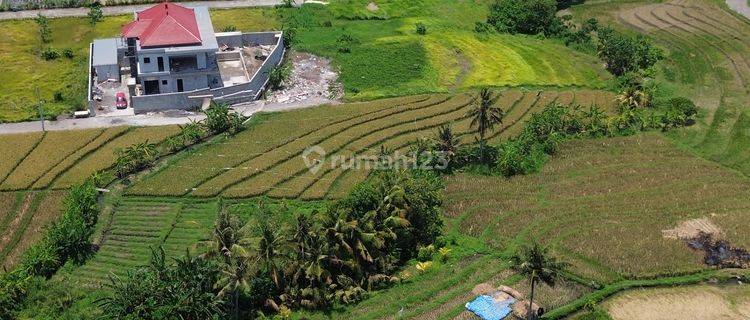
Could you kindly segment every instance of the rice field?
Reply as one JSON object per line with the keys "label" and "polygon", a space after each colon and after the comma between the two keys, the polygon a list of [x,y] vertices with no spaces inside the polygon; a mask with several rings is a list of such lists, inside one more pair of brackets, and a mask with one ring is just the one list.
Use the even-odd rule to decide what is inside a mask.
{"label": "rice field", "polygon": [[45,227],[60,216],[60,211],[66,191],[47,191],[35,192],[0,192],[0,232],[2,236],[0,240],[0,264],[4,267],[10,269],[19,262],[24,251],[41,239]]}
{"label": "rice field", "polygon": [[[100,222],[97,233],[99,251],[83,266],[64,276],[77,285],[94,288],[98,288],[109,281],[110,275],[123,276],[129,269],[147,264],[151,255],[151,249],[161,247],[168,258],[182,257],[189,249],[192,254],[202,253],[205,248],[199,244],[210,239],[221,202],[217,199],[203,199],[132,197],[123,197],[116,200],[115,208],[111,214],[100,217]],[[262,199],[255,199],[242,202],[224,202],[225,209],[247,220]],[[270,207],[291,206],[297,210],[310,211],[316,208],[320,208],[323,204],[307,203],[302,206],[294,203],[266,202]]]}
{"label": "rice field", "polygon": [[[405,152],[415,140],[425,137],[434,137],[438,126],[450,124],[464,143],[474,142],[474,135],[467,113],[472,106],[473,92],[455,95],[435,94],[322,107],[261,116],[249,129],[232,138],[195,150],[132,186],[127,192],[132,195],[161,196],[178,196],[246,198],[257,196],[268,196],[274,198],[299,198],[307,200],[336,198],[367,176],[366,170],[343,169],[329,161],[333,155],[346,157],[373,156],[384,146],[389,150]],[[500,141],[518,132],[524,120],[550,102],[575,103],[583,105],[598,104],[606,109],[613,109],[613,93],[592,90],[544,91],[515,89],[498,92],[497,104],[508,112],[505,123],[490,136],[493,142]],[[302,155],[311,146],[320,146],[326,153],[321,169],[314,173],[309,172]]]}
{"label": "rice field", "polygon": [[618,25],[622,28],[647,34],[668,51],[666,62],[662,64],[659,77],[675,94],[688,96],[706,111],[705,118],[691,130],[683,130],[670,134],[672,138],[704,157],[737,169],[745,173],[750,173],[750,73],[750,21],[731,13],[722,1],[672,0],[658,3],[591,3],[573,8],[574,15],[581,19],[592,17]]}
{"label": "rice field", "polygon": [[662,232],[685,220],[706,217],[719,226],[734,245],[750,247],[750,238],[746,232],[747,218],[750,213],[750,181],[738,173],[680,150],[659,134],[645,134],[632,137],[571,141],[537,174],[510,178],[464,175],[447,177],[446,213],[460,222],[460,230],[471,236],[480,237],[495,248],[512,250],[518,244],[533,238],[552,245],[556,253],[570,263],[572,271],[583,278],[602,283],[610,283],[623,279],[663,276],[697,271],[707,268],[702,262],[702,255],[688,249],[683,242],[664,238]]}
{"label": "rice field", "polygon": [[154,143],[158,143],[180,131],[177,126],[165,126],[163,127],[113,127],[105,129],[54,131],[43,133],[0,135],[0,146],[5,150],[18,150],[6,154],[0,160],[0,190],[7,191],[51,188],[55,189],[64,189],[89,177],[92,173],[109,168],[115,163],[114,150],[147,140]]}

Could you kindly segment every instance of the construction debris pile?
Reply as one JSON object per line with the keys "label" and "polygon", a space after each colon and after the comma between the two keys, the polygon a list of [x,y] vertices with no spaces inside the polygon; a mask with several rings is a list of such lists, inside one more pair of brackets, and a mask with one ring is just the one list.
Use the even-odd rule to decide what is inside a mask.
{"label": "construction debris pile", "polygon": [[277,91],[269,92],[267,100],[274,103],[295,103],[311,99],[324,100],[337,100],[342,96],[343,90],[337,81],[338,75],[333,69],[329,60],[305,53],[293,53],[290,59],[292,68],[288,79],[284,81],[282,89]]}

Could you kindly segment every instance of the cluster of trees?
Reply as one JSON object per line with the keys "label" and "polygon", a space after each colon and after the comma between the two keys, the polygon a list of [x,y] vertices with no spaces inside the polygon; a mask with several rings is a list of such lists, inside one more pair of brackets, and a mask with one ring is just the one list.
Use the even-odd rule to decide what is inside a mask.
{"label": "cluster of trees", "polygon": [[640,34],[634,35],[626,34],[615,30],[609,27],[603,27],[598,29],[597,33],[599,40],[599,57],[605,62],[607,70],[617,77],[622,76],[628,73],[640,73],[646,71],[656,64],[659,60],[663,59],[663,51],[653,45],[649,39],[645,36]]}
{"label": "cluster of trees", "polygon": [[83,262],[93,251],[90,238],[98,218],[99,208],[97,200],[98,194],[91,181],[84,184],[72,187],[64,201],[62,217],[47,228],[41,241],[30,248],[25,252],[19,265],[9,272],[0,275],[0,319],[12,319],[15,312],[19,310],[31,284],[35,277],[42,277],[47,278],[51,276],[68,261],[79,264]]}
{"label": "cluster of trees", "polygon": [[630,135],[641,131],[654,129],[664,131],[694,123],[698,109],[691,100],[680,97],[645,104],[645,99],[623,95],[617,97],[621,102],[620,114],[611,116],[595,105],[585,108],[578,105],[563,105],[556,103],[549,104],[540,113],[532,114],[518,135],[498,145],[487,145],[485,138],[496,127],[502,125],[504,111],[495,105],[492,93],[487,89],[483,89],[475,101],[475,106],[468,115],[472,118],[471,126],[477,131],[478,143],[462,145],[460,139],[454,135],[450,126],[444,126],[439,129],[435,138],[429,141],[417,143],[421,149],[428,151],[429,156],[424,158],[436,161],[447,161],[448,165],[440,170],[446,172],[466,168],[477,169],[486,173],[510,176],[535,172],[539,170],[549,156],[555,153],[558,146],[563,140],[573,138]]}
{"label": "cluster of trees", "polygon": [[[437,240],[442,228],[441,211],[442,180],[430,171],[381,171],[352,190],[347,197],[332,204],[325,211],[309,213],[274,212],[270,207],[260,204],[247,223],[224,209],[219,213],[211,242],[205,243],[205,254],[179,259],[172,265],[166,265],[162,253],[157,250],[149,266],[135,270],[126,277],[112,280],[112,294],[100,301],[106,316],[117,319],[135,315],[144,319],[158,319],[168,315],[172,318],[240,318],[251,317],[264,312],[285,313],[292,309],[326,309],[337,303],[344,304],[356,302],[364,298],[369,290],[386,286],[397,280],[393,275],[400,266],[417,255],[419,248],[431,245]],[[277,217],[293,215],[293,219],[281,220]]]}
{"label": "cluster of trees", "polygon": [[482,32],[494,29],[499,32],[515,34],[541,35],[545,37],[561,39],[568,45],[587,50],[597,50],[599,56],[606,64],[608,70],[613,74],[618,77],[630,72],[640,72],[650,68],[663,57],[662,51],[653,45],[646,36],[625,34],[607,26],[601,27],[597,20],[593,18],[578,24],[574,23],[570,15],[558,16],[557,10],[568,7],[576,2],[571,0],[497,0],[490,6],[490,12],[486,21],[477,23],[476,30]]}

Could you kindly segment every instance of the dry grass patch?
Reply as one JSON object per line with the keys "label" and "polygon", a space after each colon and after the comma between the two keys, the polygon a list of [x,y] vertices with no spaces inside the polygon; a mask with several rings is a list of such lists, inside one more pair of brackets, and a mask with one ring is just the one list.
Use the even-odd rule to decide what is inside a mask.
{"label": "dry grass patch", "polygon": [[92,173],[107,169],[114,165],[115,157],[115,150],[146,141],[153,143],[159,143],[167,138],[177,134],[180,130],[178,126],[174,125],[172,126],[144,127],[136,128],[96,149],[96,151],[89,154],[58,177],[53,185],[54,188],[67,188],[74,184],[82,182],[89,177]]}
{"label": "dry grass patch", "polygon": [[671,319],[694,320],[712,319],[737,320],[750,318],[750,286],[746,285],[722,286],[699,285],[686,287],[646,289],[637,289],[620,294],[603,304],[604,306],[614,320],[664,320]]}

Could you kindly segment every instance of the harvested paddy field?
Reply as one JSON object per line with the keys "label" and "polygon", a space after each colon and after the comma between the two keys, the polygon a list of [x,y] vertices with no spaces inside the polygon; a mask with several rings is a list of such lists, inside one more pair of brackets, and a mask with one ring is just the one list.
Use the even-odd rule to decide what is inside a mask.
{"label": "harvested paddy field", "polygon": [[603,283],[610,283],[625,278],[637,278],[679,274],[706,269],[700,252],[690,250],[683,241],[664,237],[663,230],[672,229],[684,221],[699,218],[706,218],[723,230],[727,239],[736,246],[750,248],[750,239],[746,231],[746,222],[750,214],[750,181],[738,173],[680,150],[659,134],[645,134],[632,137],[571,141],[564,144],[563,148],[538,174],[510,178],[464,175],[447,177],[447,214],[458,219],[462,231],[481,238],[498,248],[510,248],[533,238],[550,245],[571,264],[571,270],[581,277]]}
{"label": "harvested paddy field", "polygon": [[691,320],[714,319],[737,320],[750,318],[750,285],[728,285],[722,286],[702,285],[672,288],[638,289],[629,291],[615,296],[602,305],[614,320],[659,320],[676,319]]}

